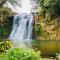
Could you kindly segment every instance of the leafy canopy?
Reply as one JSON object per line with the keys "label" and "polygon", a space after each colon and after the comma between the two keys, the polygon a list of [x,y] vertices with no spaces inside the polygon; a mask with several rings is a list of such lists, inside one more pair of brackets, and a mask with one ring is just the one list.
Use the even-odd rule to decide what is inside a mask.
{"label": "leafy canopy", "polygon": [[58,16],[56,17],[60,16],[60,0],[35,0],[38,5],[39,3],[39,6],[47,12],[51,13],[49,14],[51,15]]}

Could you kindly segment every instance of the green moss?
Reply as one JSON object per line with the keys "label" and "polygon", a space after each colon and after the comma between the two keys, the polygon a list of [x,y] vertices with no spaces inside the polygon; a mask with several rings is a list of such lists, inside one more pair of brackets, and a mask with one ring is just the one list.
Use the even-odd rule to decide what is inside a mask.
{"label": "green moss", "polygon": [[39,24],[35,24],[35,32],[37,36],[43,36],[44,31],[43,30],[43,25]]}

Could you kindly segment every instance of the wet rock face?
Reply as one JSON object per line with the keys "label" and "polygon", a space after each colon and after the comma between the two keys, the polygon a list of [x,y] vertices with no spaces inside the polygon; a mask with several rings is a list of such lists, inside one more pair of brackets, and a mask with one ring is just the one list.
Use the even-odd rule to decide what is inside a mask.
{"label": "wet rock face", "polygon": [[2,16],[0,16],[0,38],[7,38],[8,37],[12,27],[11,27],[13,20],[13,16],[6,17]]}

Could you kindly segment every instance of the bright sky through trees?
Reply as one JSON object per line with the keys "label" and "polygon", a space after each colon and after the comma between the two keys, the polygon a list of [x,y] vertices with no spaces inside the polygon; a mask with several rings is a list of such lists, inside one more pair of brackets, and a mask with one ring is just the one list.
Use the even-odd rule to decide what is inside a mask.
{"label": "bright sky through trees", "polygon": [[12,10],[13,11],[17,13],[30,13],[32,8],[32,5],[30,0],[25,0],[19,1],[21,0],[17,0],[17,2],[20,2],[21,6],[15,5],[16,6],[11,5],[9,1],[6,3],[8,7],[10,7]]}
{"label": "bright sky through trees", "polygon": [[22,7],[20,8],[20,12],[25,13],[29,13],[31,11],[32,7],[31,2],[30,4],[30,0],[22,0]]}

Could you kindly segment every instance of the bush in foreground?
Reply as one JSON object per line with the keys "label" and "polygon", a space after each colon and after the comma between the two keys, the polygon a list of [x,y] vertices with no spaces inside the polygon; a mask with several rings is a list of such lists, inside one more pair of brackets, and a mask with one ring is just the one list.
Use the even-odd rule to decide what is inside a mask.
{"label": "bush in foreground", "polygon": [[12,42],[8,40],[7,40],[3,42],[0,42],[0,53],[6,53],[6,51],[10,49],[11,47],[12,49]]}
{"label": "bush in foreground", "polygon": [[13,49],[8,51],[8,53],[6,53],[0,54],[0,60],[41,60],[40,54],[39,50],[38,52],[36,52],[32,49],[22,48],[15,48]]}
{"label": "bush in foreground", "polygon": [[9,51],[8,54],[8,60],[40,60],[40,52],[38,52],[40,51],[36,52],[32,49],[20,48],[16,48],[14,49]]}

